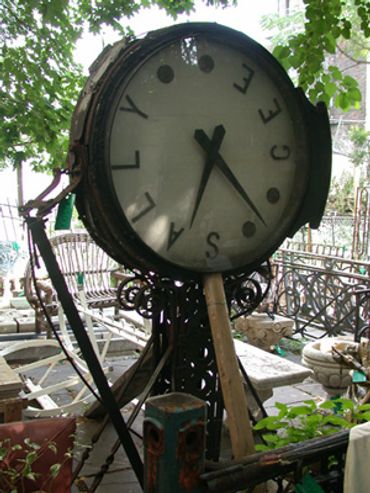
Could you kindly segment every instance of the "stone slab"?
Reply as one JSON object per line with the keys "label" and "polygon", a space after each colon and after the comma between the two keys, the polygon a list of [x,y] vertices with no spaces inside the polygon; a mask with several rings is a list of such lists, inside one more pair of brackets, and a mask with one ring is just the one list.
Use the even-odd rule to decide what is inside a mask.
{"label": "stone slab", "polygon": [[22,309],[31,309],[31,307],[26,298],[24,297],[16,297],[10,299],[10,305],[12,308],[24,310]]}
{"label": "stone slab", "polygon": [[329,397],[328,393],[324,390],[323,386],[319,383],[314,382],[312,383],[303,382],[302,384],[298,384],[297,383],[296,388],[307,393],[308,394],[313,398],[328,399]]}
{"label": "stone slab", "polygon": [[23,309],[10,308],[6,309],[0,309],[0,334],[5,334],[23,332],[33,332],[35,329],[35,315],[33,309]]}
{"label": "stone slab", "polygon": [[240,359],[249,377],[257,390],[269,389],[282,386],[295,384],[301,382],[306,378],[313,375],[312,370],[273,354],[241,341],[234,339],[236,353]]}

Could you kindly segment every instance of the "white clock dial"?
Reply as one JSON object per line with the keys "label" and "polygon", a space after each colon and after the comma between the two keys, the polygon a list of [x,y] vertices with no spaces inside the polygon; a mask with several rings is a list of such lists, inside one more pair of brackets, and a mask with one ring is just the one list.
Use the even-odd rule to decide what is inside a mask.
{"label": "white clock dial", "polygon": [[301,161],[302,152],[292,112],[283,89],[271,75],[269,67],[264,61],[221,43],[207,40],[204,35],[175,42],[156,52],[125,79],[112,109],[109,145],[109,163],[113,187],[120,206],[132,229],[148,247],[164,259],[183,268],[203,272],[233,270],[258,259],[263,251],[271,248],[271,239],[280,237],[291,217],[291,208],[299,201],[305,181],[305,163]]}
{"label": "white clock dial", "polygon": [[186,23],[151,32],[143,38],[130,41],[122,40],[105,50],[96,61],[75,110],[72,123],[69,164],[72,179],[76,181],[76,205],[82,220],[96,242],[117,262],[145,273],[154,272],[165,278],[199,281],[204,273],[219,272],[226,274],[250,273],[270,257],[284,240],[309,221],[312,228],[318,227],[323,213],[330,183],[331,153],[330,125],[325,104],[313,106],[300,89],[296,89],[280,64],[260,45],[240,32],[212,23]]}

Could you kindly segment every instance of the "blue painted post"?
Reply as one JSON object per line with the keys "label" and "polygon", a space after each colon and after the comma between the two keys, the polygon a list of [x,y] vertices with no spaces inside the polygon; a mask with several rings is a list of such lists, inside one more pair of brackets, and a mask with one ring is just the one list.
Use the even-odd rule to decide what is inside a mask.
{"label": "blue painted post", "polygon": [[188,394],[180,393],[172,393],[150,398],[146,403],[144,425],[144,493],[200,493],[200,488],[198,482],[200,473],[204,471],[205,453],[206,403],[201,400]]}

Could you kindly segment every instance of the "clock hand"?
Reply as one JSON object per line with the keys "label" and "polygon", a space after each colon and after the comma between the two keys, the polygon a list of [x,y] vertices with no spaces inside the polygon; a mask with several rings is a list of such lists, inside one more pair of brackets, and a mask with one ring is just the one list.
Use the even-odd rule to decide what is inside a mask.
{"label": "clock hand", "polygon": [[[243,199],[255,213],[264,225],[267,226],[262,216],[238,180],[230,168],[219,153],[217,151],[217,156],[214,164],[216,164],[225,176],[230,182],[234,187]],[[197,134],[196,140],[207,152],[210,148],[211,144],[210,140],[203,130],[199,130]]]}
{"label": "clock hand", "polygon": [[[207,155],[197,195],[190,224],[190,229],[193,223],[201,201],[202,197],[210,175],[218,155],[218,152],[225,134],[225,130],[222,124],[215,127],[212,138],[207,149],[206,148]],[[203,131],[198,129],[194,131],[194,136],[197,141],[202,138],[200,134]]]}

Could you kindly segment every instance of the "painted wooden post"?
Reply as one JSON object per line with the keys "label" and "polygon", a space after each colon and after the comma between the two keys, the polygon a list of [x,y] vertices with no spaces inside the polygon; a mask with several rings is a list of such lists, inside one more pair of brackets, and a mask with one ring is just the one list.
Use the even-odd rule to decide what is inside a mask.
{"label": "painted wooden post", "polygon": [[188,394],[180,393],[172,393],[150,398],[146,403],[144,425],[144,493],[200,493],[200,488],[198,482],[200,474],[204,471],[205,453],[206,403],[201,400]]}

